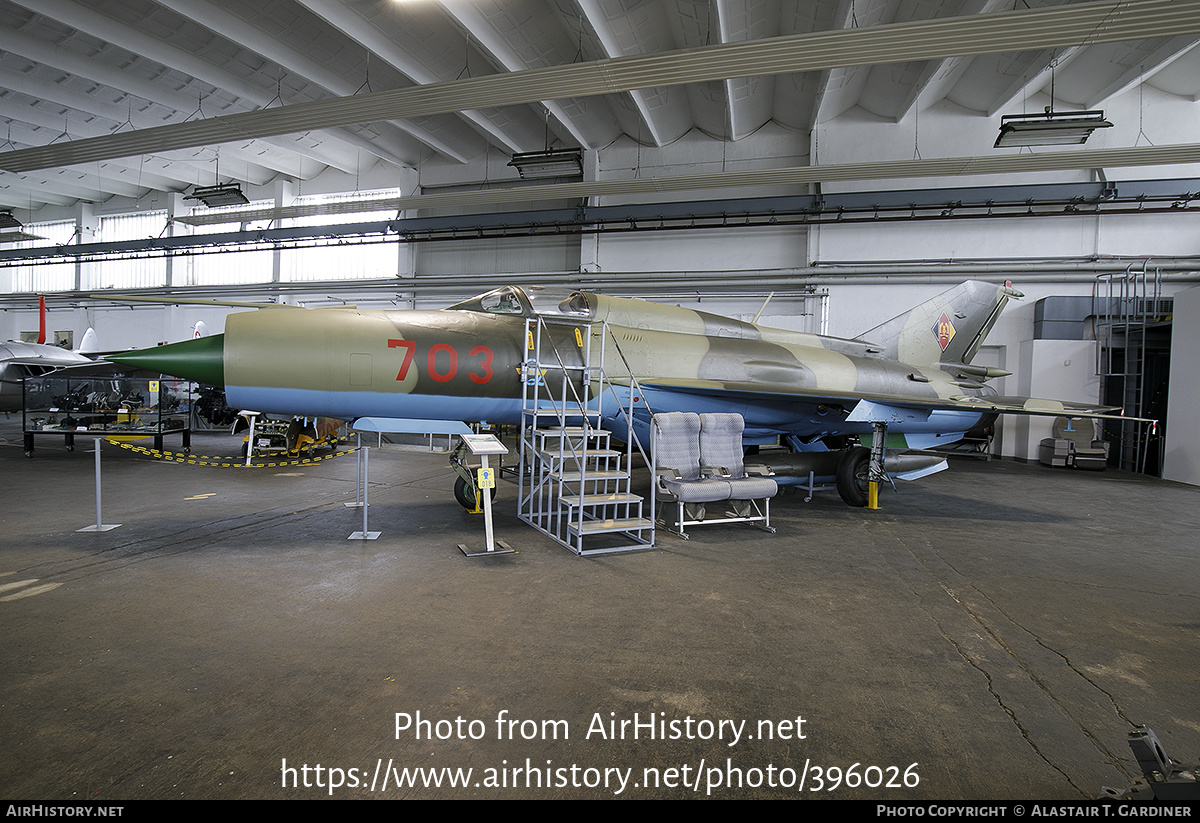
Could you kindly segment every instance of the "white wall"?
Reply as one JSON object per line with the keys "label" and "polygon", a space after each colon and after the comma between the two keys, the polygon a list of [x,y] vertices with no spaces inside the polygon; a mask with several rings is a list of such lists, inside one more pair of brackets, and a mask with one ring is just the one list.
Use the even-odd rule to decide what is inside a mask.
{"label": "white wall", "polygon": [[1170,390],[1163,473],[1164,478],[1200,486],[1200,287],[1175,294],[1172,334],[1172,352],[1170,376]]}

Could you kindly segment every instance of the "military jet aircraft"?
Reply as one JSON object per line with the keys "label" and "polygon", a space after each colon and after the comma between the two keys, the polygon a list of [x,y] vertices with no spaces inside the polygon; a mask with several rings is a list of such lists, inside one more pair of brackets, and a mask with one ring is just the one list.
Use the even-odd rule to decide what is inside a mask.
{"label": "military jet aircraft", "polygon": [[[1114,408],[998,396],[984,381],[1009,372],[970,363],[1008,300],[1022,295],[1011,287],[968,280],[852,340],[770,328],[701,311],[593,293],[550,288],[504,287],[440,310],[368,311],[355,308],[274,308],[228,315],[224,334],[109,356],[111,361],[224,387],[229,404],[262,411],[353,420],[365,417],[516,424],[522,416],[522,380],[552,378],[531,368],[536,323],[541,322],[563,369],[581,366],[586,350],[594,361],[603,347],[606,377],[618,402],[606,402],[591,374],[581,368],[578,388],[617,438],[628,438],[630,429],[647,443],[651,413],[675,411],[736,412],[744,416],[746,445],[783,442],[828,464],[835,451],[839,492],[851,505],[868,505],[868,487],[886,478],[897,459],[883,448],[886,433],[902,433],[913,449],[956,441],[988,415],[1008,413],[1112,416]],[[857,444],[861,436],[872,437],[871,450]],[[633,410],[631,426],[621,408]]]}
{"label": "military jet aircraft", "polygon": [[46,337],[46,312],[44,298],[39,297],[40,328],[38,342],[8,341],[0,344],[0,411],[8,412],[22,409],[23,398],[22,383],[25,377],[41,375],[65,367],[93,364],[95,362],[86,354],[98,352],[95,331],[89,327],[78,350],[73,351],[45,343]]}

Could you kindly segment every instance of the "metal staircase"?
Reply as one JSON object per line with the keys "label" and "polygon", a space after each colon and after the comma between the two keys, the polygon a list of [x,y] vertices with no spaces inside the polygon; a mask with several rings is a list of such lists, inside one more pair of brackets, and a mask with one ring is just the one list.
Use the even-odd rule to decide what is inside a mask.
{"label": "metal staircase", "polygon": [[[538,317],[526,320],[527,356],[522,368],[522,412],[518,517],[580,556],[650,548],[654,542],[654,521],[644,515],[645,499],[632,490],[631,465],[637,444],[632,425],[623,449],[614,448],[611,433],[602,427],[601,402],[607,389],[613,388],[604,375],[604,342],[609,337],[606,323],[596,335],[591,324]],[[613,391],[609,399],[610,405],[620,395]],[[623,410],[632,419],[632,407]]]}
{"label": "metal staircase", "polygon": [[[1159,344],[1157,334],[1172,314],[1173,300],[1162,295],[1161,275],[1158,269],[1138,271],[1132,267],[1124,273],[1099,275],[1093,293],[1093,312],[1099,344],[1097,372],[1105,382],[1107,395],[1104,401],[1120,405],[1128,417],[1157,417],[1147,382],[1148,358]],[[1122,421],[1115,424],[1106,423],[1106,432],[1117,441],[1117,465],[1123,469],[1144,473],[1161,474],[1161,466],[1147,466],[1148,460],[1161,460],[1161,451],[1151,455],[1151,439],[1143,425],[1133,421]]]}

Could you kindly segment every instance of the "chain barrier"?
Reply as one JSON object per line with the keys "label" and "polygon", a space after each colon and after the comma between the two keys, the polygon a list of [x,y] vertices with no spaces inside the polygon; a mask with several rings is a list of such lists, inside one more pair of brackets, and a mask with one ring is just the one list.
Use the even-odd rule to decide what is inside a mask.
{"label": "chain barrier", "polygon": [[188,452],[178,452],[159,450],[107,438],[107,442],[133,452],[161,460],[192,465],[229,468],[275,468],[311,465],[333,458],[357,453],[357,448],[335,451],[325,455],[282,461],[252,462],[248,467],[244,457],[194,455]]}
{"label": "chain barrier", "polygon": [[1100,422],[1099,426],[1102,435],[1107,435],[1109,441],[1113,442],[1136,443],[1140,444],[1153,442],[1161,437],[1157,425],[1151,426],[1149,432],[1145,437],[1125,437],[1119,432],[1110,431],[1104,424],[1104,422]]}

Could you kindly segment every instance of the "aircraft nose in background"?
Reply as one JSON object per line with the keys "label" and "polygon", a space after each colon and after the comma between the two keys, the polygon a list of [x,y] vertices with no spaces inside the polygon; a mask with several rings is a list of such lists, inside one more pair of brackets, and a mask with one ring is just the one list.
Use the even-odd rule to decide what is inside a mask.
{"label": "aircraft nose in background", "polygon": [[224,335],[220,334],[156,347],[109,355],[104,358],[109,361],[211,385],[224,386]]}

